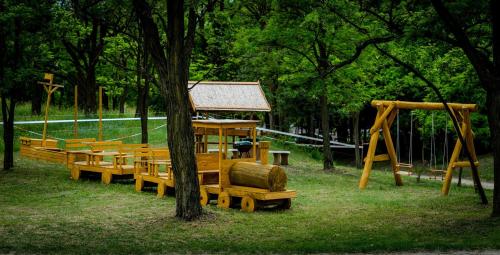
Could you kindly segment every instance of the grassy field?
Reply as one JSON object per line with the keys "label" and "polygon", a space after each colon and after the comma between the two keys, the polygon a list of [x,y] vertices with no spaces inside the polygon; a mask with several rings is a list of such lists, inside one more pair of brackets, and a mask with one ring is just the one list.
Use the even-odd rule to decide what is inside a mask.
{"label": "grassy field", "polygon": [[[323,172],[319,152],[273,142],[273,149],[291,149],[290,166],[286,168],[289,178],[289,188],[298,190],[298,198],[293,201],[291,211],[261,211],[251,214],[241,212],[237,209],[223,210],[211,205],[205,208],[205,215],[201,220],[187,223],[175,219],[175,200],[173,196],[157,199],[153,190],[140,193],[135,192],[132,181],[120,181],[107,186],[100,184],[100,178],[85,178],[77,182],[70,180],[68,170],[59,165],[20,159],[16,153],[15,170],[7,172],[0,170],[0,253],[48,253],[52,254],[125,253],[295,253],[425,251],[500,249],[500,220],[490,218],[491,206],[482,206],[472,188],[453,186],[448,197],[440,196],[440,182],[425,180],[417,183],[414,178],[404,176],[405,187],[395,187],[387,165],[377,164],[366,191],[358,191],[357,184],[361,171],[350,167],[348,162],[337,163],[337,172],[329,174]],[[140,142],[138,121],[104,122],[105,139],[129,137],[123,140],[128,143]],[[166,145],[165,121],[150,121],[150,143],[156,146]],[[72,137],[72,124],[50,124],[49,135],[58,138]],[[80,137],[97,137],[97,123],[80,124]],[[27,131],[41,133],[41,125],[23,126],[16,130],[16,142],[19,135],[37,136]],[[481,157],[483,179],[492,178],[491,157]],[[70,111],[53,108],[51,119],[68,119],[72,115]],[[20,106],[18,115],[27,120],[38,120],[43,118],[29,116],[28,106]],[[128,111],[123,115],[109,111],[106,117],[133,116],[133,111]],[[490,201],[493,193],[486,191]],[[0,150],[0,165],[3,157]]]}
{"label": "grassy field", "polygon": [[444,197],[439,194],[440,183],[426,180],[417,183],[414,178],[404,177],[405,187],[395,187],[389,172],[375,171],[371,177],[367,191],[358,191],[357,186],[360,171],[339,165],[336,174],[322,173],[320,161],[312,159],[309,154],[292,148],[291,164],[286,170],[289,176],[289,188],[298,190],[298,198],[293,201],[291,211],[260,211],[251,214],[241,212],[236,209],[222,210],[213,205],[206,207],[203,219],[193,222],[182,222],[174,218],[175,200],[172,196],[158,199],[153,192],[135,193],[132,183],[124,181],[107,186],[100,184],[99,179],[88,178],[76,182],[69,179],[69,172],[61,166],[16,158],[16,168],[10,172],[0,171],[0,252],[68,254],[109,253],[291,253],[334,252],[366,252],[492,249],[500,249],[500,221],[488,217],[492,207],[480,205],[473,189],[453,186],[449,197]]}

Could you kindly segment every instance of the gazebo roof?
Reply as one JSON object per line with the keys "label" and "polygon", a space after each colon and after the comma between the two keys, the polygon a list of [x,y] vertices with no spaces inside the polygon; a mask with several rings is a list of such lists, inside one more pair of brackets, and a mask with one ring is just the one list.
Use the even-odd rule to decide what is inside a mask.
{"label": "gazebo roof", "polygon": [[227,111],[250,112],[269,112],[271,109],[269,104],[260,85],[260,82],[234,82],[212,81],[203,81],[198,83],[195,81],[189,81],[188,85],[190,89],[189,94],[190,101],[194,111]]}

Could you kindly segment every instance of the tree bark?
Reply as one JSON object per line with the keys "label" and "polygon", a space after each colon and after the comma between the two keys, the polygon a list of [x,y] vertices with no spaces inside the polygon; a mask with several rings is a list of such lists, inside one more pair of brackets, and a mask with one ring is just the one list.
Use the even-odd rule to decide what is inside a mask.
{"label": "tree bark", "polygon": [[488,57],[472,45],[471,41],[459,22],[446,8],[441,0],[431,0],[433,7],[443,22],[445,26],[453,35],[458,46],[462,49],[474,68],[483,87],[487,93],[488,118],[493,150],[494,172],[494,188],[492,217],[500,217],[500,123],[500,90],[500,20],[498,10],[500,7],[499,2],[495,0],[490,0],[490,13],[492,20],[492,35],[493,61],[490,61]]}
{"label": "tree bark", "polygon": [[494,177],[494,181],[493,204],[492,216],[496,217],[500,216],[500,172],[499,174],[500,166],[500,106],[500,90],[498,89],[493,92],[489,92],[487,95],[488,115],[489,127],[490,129],[493,152]]}
{"label": "tree bark", "polygon": [[330,132],[329,123],[328,102],[328,98],[326,94],[326,87],[320,97],[321,111],[322,135],[323,133],[323,151],[324,157],[323,161],[324,165],[323,171],[330,171],[334,170],[333,157],[330,146]]}
{"label": "tree bark", "polygon": [[42,103],[43,87],[37,84],[35,85],[33,85],[33,91],[31,103],[31,114],[34,115],[41,115]]}
{"label": "tree bark", "polygon": [[7,98],[2,93],[1,99],[3,124],[4,132],[3,130],[4,150],[4,165],[2,169],[7,170],[11,169],[14,165],[14,161],[13,157],[14,151],[14,117],[16,102],[12,98],[10,101],[10,106],[7,102]]}
{"label": "tree bark", "polygon": [[[172,0],[167,2],[167,55],[165,56],[160,40],[157,26],[153,20],[150,6],[143,0],[134,0],[134,8],[140,20],[140,24],[143,30],[145,42],[151,57],[160,77],[161,92],[167,102],[168,136],[168,143],[171,155],[175,181],[176,197],[176,216],[185,220],[194,220],[202,214],[202,210],[199,200],[200,196],[194,145],[194,135],[191,120],[191,114],[189,106],[187,85],[188,79],[188,66],[191,50],[184,46],[191,45],[189,39],[184,45],[184,0]],[[193,21],[196,22],[194,7],[190,5],[188,31],[188,38],[194,39]]]}

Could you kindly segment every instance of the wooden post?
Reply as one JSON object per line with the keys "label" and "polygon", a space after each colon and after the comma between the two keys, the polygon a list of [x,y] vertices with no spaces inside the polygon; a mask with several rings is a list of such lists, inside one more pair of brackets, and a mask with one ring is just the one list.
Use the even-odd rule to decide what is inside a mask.
{"label": "wooden post", "polygon": [[102,97],[103,87],[101,86],[99,86],[99,119],[98,136],[98,140],[101,141],[103,140],[102,119]]}
{"label": "wooden post", "polygon": [[46,141],[48,122],[48,112],[51,100],[51,97],[54,92],[59,88],[63,88],[63,85],[53,84],[53,74],[47,73],[45,73],[44,78],[44,80],[48,80],[50,82],[39,82],[37,83],[43,85],[45,90],[47,93],[47,100],[45,109],[44,126],[42,136],[42,147],[46,147]]}
{"label": "wooden post", "polygon": [[207,128],[204,128],[204,135],[203,140],[204,138],[203,147],[203,153],[207,153],[208,151],[208,137]]}
{"label": "wooden post", "polygon": [[77,123],[78,117],[78,86],[75,86],[74,89],[74,128],[73,133],[74,131],[74,137],[75,139],[78,138],[78,121]]}
{"label": "wooden post", "polygon": [[260,156],[261,164],[265,165],[268,164],[268,155],[271,142],[267,141],[261,141],[260,143],[259,141],[260,152]]}
{"label": "wooden post", "polygon": [[[451,184],[454,166],[454,164],[458,159],[462,148],[462,144],[460,140],[458,139],[457,139],[452,155],[449,162],[444,182],[443,183],[442,189],[441,191],[443,195],[448,195]],[[467,130],[468,126],[466,121],[464,117],[462,120],[462,124],[460,132],[461,132],[463,137],[467,136],[466,135]]]}
{"label": "wooden post", "polygon": [[228,143],[227,145],[228,140],[227,137],[228,129],[226,129],[228,128],[224,129],[224,159],[227,159],[228,155],[227,153],[228,151]]}
{"label": "wooden post", "polygon": [[253,128],[252,131],[253,140],[252,153],[252,157],[255,161],[257,159],[256,150],[256,128]]}
{"label": "wooden post", "polygon": [[397,155],[395,151],[389,127],[388,122],[387,120],[384,120],[383,125],[383,136],[391,162],[392,167],[395,180],[397,186],[402,186],[403,184],[401,177],[399,173],[399,168],[397,160]]}
{"label": "wooden post", "polygon": [[222,131],[222,127],[219,127],[218,132],[219,135],[218,139],[218,152],[219,152],[218,156],[219,174],[219,187],[221,190],[222,192],[221,172],[222,174],[222,137],[223,133]]}
{"label": "wooden post", "polygon": [[[375,157],[375,152],[380,133],[379,129],[376,129],[374,133],[371,133],[369,147],[367,153],[366,160],[361,178],[359,184],[359,188],[361,189],[365,189],[371,172],[373,161],[374,155]],[[377,106],[378,112],[377,114],[376,121],[382,116],[383,112],[383,108],[381,105]]]}
{"label": "wooden post", "polygon": [[45,109],[44,126],[42,136],[42,147],[45,147],[46,145],[46,140],[48,121],[48,112],[51,99],[51,93],[49,88],[48,90],[46,86],[46,90],[48,94],[47,96],[47,100]]}

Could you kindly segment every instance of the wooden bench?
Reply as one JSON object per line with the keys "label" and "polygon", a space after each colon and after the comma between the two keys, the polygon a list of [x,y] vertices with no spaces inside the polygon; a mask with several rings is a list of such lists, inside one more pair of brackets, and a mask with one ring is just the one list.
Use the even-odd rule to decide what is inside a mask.
{"label": "wooden bench", "polygon": [[100,141],[98,142],[89,142],[87,143],[91,150],[84,153],[85,157],[85,161],[75,161],[71,168],[71,176],[74,180],[78,180],[80,176],[81,171],[101,173],[101,178],[103,183],[109,183],[111,180],[108,175],[105,166],[113,165],[114,158],[112,161],[105,161],[106,158],[111,157],[113,158],[114,156],[119,155],[118,148],[122,143],[121,141]]}
{"label": "wooden bench", "polygon": [[273,164],[276,165],[288,165],[288,159],[290,152],[291,151],[269,151],[269,153],[272,153],[274,158]]}
{"label": "wooden bench", "polygon": [[70,169],[74,162],[80,161],[84,161],[86,157],[85,154],[89,152],[90,152],[90,148],[89,143],[95,142],[97,140],[94,138],[83,138],[79,139],[66,139],[65,141],[66,159],[67,167]]}

